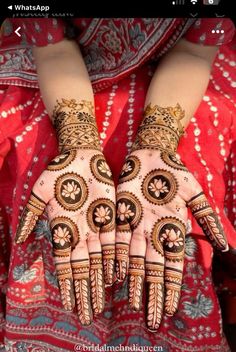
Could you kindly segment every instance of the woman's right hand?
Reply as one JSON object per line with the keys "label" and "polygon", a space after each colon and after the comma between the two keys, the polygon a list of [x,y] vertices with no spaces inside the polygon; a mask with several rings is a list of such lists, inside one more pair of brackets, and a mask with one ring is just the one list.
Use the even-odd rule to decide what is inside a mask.
{"label": "woman's right hand", "polygon": [[15,243],[23,243],[31,233],[39,217],[46,208],[52,234],[54,257],[62,302],[65,309],[71,312],[76,306],[81,324],[88,325],[92,322],[92,315],[102,312],[104,305],[104,284],[111,285],[113,281],[115,250],[115,190],[111,172],[102,153],[96,150],[77,149],[65,152],[54,158],[36,182],[32,190],[30,198],[24,210],[16,235]]}

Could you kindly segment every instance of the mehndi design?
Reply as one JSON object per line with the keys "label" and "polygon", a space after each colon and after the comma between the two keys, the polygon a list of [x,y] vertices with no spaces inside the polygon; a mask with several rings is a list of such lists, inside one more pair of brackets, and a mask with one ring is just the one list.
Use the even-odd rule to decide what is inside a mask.
{"label": "mehndi design", "polygon": [[220,250],[227,250],[227,241],[217,216],[209,204],[199,184],[175,153],[178,145],[179,140],[183,133],[181,122],[184,116],[183,110],[178,103],[174,108],[148,105],[144,114],[144,118],[140,127],[130,155],[128,157],[121,172],[117,193],[116,273],[119,280],[124,280],[127,274],[129,275],[129,303],[131,308],[135,310],[142,310],[142,293],[145,280],[147,284],[147,314],[146,321],[149,331],[156,331],[160,326],[163,314],[172,315],[177,311],[180,297],[183,272],[187,214],[187,207],[189,207],[201,227],[212,243]]}
{"label": "mehndi design", "polygon": [[115,190],[111,171],[100,149],[100,143],[92,103],[84,101],[77,102],[73,99],[69,100],[58,101],[53,114],[53,121],[58,137],[61,154],[54,158],[36,182],[31,193],[29,200],[22,215],[15,239],[16,243],[23,243],[31,233],[39,217],[47,209],[52,236],[54,258],[63,307],[69,311],[77,310],[79,322],[84,325],[91,325],[94,315],[101,313],[104,308],[104,285],[113,285],[114,279],[115,255]]}

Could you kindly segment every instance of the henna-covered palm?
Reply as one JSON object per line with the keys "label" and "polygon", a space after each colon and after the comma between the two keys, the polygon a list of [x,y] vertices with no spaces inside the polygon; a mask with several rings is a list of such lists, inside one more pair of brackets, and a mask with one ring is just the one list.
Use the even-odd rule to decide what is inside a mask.
{"label": "henna-covered palm", "polygon": [[[33,229],[39,216],[46,210],[48,215],[52,236],[54,256],[59,286],[63,305],[65,309],[71,311],[76,307],[81,324],[87,325],[91,323],[93,315],[101,312],[104,307],[104,283],[110,286],[113,282],[115,251],[115,191],[111,172],[100,149],[94,118],[88,114],[80,113],[77,102],[69,101],[73,107],[69,107],[69,112],[57,115],[55,124],[60,147],[62,153],[51,161],[47,168],[41,175],[33,187],[30,198],[23,212],[17,232],[15,242],[20,243],[25,241]],[[63,102],[68,108],[68,101]]]}
{"label": "henna-covered palm", "polygon": [[[117,193],[116,271],[118,279],[123,280],[129,273],[129,303],[132,309],[141,310],[142,293],[145,280],[147,284],[147,325],[149,330],[156,331],[160,325],[164,309],[166,315],[172,315],[177,311],[180,295],[183,271],[184,251],[187,216],[187,207],[189,207],[202,229],[214,245],[221,250],[227,250],[227,242],[221,225],[215,213],[212,209],[203,193],[200,185],[175,154],[178,127],[173,126],[169,132],[168,115],[174,116],[158,107],[158,112],[149,113],[152,109],[148,107],[148,112],[140,128],[132,151],[121,171]],[[180,123],[176,118],[176,124]]]}

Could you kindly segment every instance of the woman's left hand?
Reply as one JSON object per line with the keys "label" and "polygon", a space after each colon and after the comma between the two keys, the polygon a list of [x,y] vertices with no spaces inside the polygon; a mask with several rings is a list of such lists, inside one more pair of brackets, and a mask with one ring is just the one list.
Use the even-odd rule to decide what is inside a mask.
{"label": "woman's left hand", "polygon": [[159,150],[144,149],[133,151],[128,158],[120,175],[117,193],[117,222],[116,245],[116,270],[117,278],[122,281],[129,273],[129,303],[131,308],[138,311],[141,307],[144,281],[148,282],[147,305],[147,325],[149,330],[156,331],[160,325],[164,310],[167,315],[172,315],[177,311],[181,290],[183,271],[187,213],[187,207],[189,207],[204,232],[215,246],[221,250],[227,250],[227,241],[217,216],[210,206],[198,182],[177,157],[173,154]]}

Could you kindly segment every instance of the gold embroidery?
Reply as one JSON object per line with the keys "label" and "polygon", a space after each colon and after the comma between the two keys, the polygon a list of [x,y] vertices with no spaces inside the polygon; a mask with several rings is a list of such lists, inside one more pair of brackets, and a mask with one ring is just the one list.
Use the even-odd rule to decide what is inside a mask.
{"label": "gold embroidery", "polygon": [[101,150],[98,131],[96,121],[94,115],[94,109],[92,103],[84,100],[78,102],[74,99],[67,100],[63,98],[61,102],[58,101],[54,109],[53,114],[53,123],[56,130],[59,143],[59,149],[63,152],[78,148],[83,149],[90,149]]}
{"label": "gold embroidery", "polygon": [[170,107],[164,108],[156,105],[152,108],[150,104],[146,107],[144,114],[144,118],[139,128],[137,136],[132,148],[132,151],[136,150],[145,149],[154,149],[167,151],[172,154],[176,152],[177,147],[180,138],[183,134],[183,128],[180,122],[180,120],[184,118],[185,113],[182,109],[178,103],[175,107]]}

